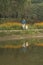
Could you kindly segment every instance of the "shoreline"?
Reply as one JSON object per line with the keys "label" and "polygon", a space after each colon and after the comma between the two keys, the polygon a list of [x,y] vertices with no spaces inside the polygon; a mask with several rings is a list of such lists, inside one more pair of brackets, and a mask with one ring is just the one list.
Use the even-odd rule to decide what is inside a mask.
{"label": "shoreline", "polygon": [[[21,46],[23,45],[15,45],[17,46],[13,45],[6,45],[4,46],[0,46],[0,49],[4,49],[2,48],[7,49],[17,49],[24,48]],[[43,43],[39,44],[41,43],[37,44],[35,44],[32,46],[39,47],[43,47]],[[27,48],[31,47],[31,44],[29,44],[28,47],[23,47],[25,48]]]}

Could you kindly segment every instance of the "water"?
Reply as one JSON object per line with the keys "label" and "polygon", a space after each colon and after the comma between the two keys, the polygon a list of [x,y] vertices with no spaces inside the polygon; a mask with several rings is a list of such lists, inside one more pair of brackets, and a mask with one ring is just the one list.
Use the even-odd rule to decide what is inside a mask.
{"label": "water", "polygon": [[[34,40],[31,40],[30,44],[31,42],[31,45],[27,47],[15,48],[0,48],[0,65],[43,65],[43,46],[35,46],[32,41]],[[23,40],[21,44],[23,44],[25,41],[25,43],[28,42],[29,44],[28,40],[23,41],[25,40]],[[41,42],[42,43],[43,42],[42,39],[38,42],[36,43],[40,43]],[[18,43],[17,41],[16,43]]]}

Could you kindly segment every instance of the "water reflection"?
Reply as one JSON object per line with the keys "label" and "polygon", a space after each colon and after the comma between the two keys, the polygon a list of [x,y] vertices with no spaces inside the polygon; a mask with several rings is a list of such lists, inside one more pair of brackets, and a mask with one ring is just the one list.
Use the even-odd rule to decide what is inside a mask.
{"label": "water reflection", "polygon": [[25,53],[26,52],[29,45],[29,43],[24,41],[22,45],[22,51]]}
{"label": "water reflection", "polygon": [[[17,41],[16,44],[18,44],[18,45],[13,45],[13,43],[11,42],[13,46],[13,47],[7,47],[7,48],[0,48],[0,65],[43,65],[43,46],[37,46],[37,45],[35,45],[36,43],[37,42],[38,45],[39,43],[43,43],[43,41],[42,41],[43,39],[42,40],[37,40],[36,42],[35,40],[31,40],[31,41],[30,40],[23,40],[22,41],[20,40],[19,42]],[[15,41],[13,41],[15,43]],[[17,46],[17,47],[14,47]],[[35,43],[33,44],[33,43]],[[35,41],[35,42],[34,41]],[[4,43],[3,43],[4,44]],[[20,44],[19,44],[20,43]],[[9,45],[10,45],[10,44]]]}

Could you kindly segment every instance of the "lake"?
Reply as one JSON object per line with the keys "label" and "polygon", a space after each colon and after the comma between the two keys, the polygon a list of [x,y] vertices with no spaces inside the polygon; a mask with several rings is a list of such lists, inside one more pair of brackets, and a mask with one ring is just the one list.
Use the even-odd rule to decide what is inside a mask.
{"label": "lake", "polygon": [[[23,40],[15,40],[11,41],[10,39],[10,41],[6,41],[0,42],[0,61],[0,65],[43,65],[43,39],[25,39]],[[29,45],[27,47],[25,47],[27,46],[23,47],[24,42],[25,44],[28,43]],[[7,45],[9,45],[5,48],[4,48],[6,44]],[[1,48],[2,45],[4,47]],[[10,46],[11,44],[12,46],[13,47]],[[39,44],[39,45],[38,46],[38,44]],[[19,47],[19,45],[20,45],[20,46]],[[8,46],[9,46],[9,47],[8,48]]]}

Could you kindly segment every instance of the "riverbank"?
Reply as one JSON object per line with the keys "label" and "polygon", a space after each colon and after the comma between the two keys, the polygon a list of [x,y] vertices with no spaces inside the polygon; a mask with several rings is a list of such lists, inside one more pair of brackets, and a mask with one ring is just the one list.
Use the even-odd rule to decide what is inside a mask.
{"label": "riverbank", "polygon": [[[36,36],[32,36],[30,37],[29,35],[25,35],[25,38],[24,36],[22,37],[18,35],[19,36],[15,35],[16,36],[12,35],[14,36],[1,37],[0,38],[0,48],[22,48],[23,46],[23,44],[28,44],[28,48],[29,47],[33,46],[31,47],[36,46],[38,46],[43,47],[43,37]],[[27,36],[27,37],[26,38],[26,36]]]}

